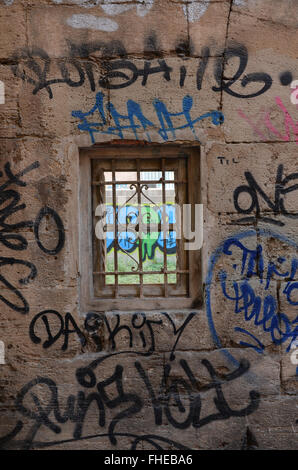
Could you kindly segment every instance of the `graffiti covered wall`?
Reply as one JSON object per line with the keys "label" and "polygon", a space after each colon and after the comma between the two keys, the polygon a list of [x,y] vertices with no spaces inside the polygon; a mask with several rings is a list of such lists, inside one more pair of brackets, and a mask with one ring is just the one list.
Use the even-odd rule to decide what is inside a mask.
{"label": "graffiti covered wall", "polygon": [[[296,0],[153,0],[133,1],[83,0],[1,0],[0,5],[0,419],[0,448],[10,449],[298,449],[298,391],[298,183],[297,152],[298,148],[297,45],[294,39],[297,29],[298,6]],[[196,189],[201,195],[204,211],[204,240],[202,250],[202,302],[191,309],[116,311],[82,311],[80,304],[81,265],[79,239],[82,222],[79,205],[80,150],[101,144],[125,146],[183,146],[199,148],[201,180]],[[144,260],[157,253],[175,253],[175,242],[164,245],[158,234],[148,241]],[[113,238],[109,240],[109,251],[115,251]]]}

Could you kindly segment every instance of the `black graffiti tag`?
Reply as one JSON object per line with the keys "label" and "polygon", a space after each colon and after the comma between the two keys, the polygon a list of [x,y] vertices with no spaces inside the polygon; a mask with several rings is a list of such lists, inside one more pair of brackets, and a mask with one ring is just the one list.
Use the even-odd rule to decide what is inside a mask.
{"label": "black graffiti tag", "polygon": [[[34,317],[30,324],[29,330],[29,334],[30,338],[33,343],[37,344],[41,343],[41,338],[37,335],[35,331],[37,322],[40,320],[43,322],[47,335],[47,339],[43,343],[43,348],[46,349],[50,347],[63,335],[64,337],[64,341],[61,349],[65,351],[68,347],[69,335],[73,333],[76,333],[83,347],[86,343],[86,339],[83,333],[78,326],[71,314],[68,311],[63,319],[62,315],[60,313],[54,310],[44,310],[38,314]],[[48,317],[53,317],[59,320],[59,328],[56,334],[52,335],[53,329],[50,325]],[[73,329],[70,328],[70,324],[71,325]]]}
{"label": "black graffiti tag", "polygon": [[[64,245],[65,241],[65,232],[62,220],[56,212],[52,209],[46,206],[40,210],[35,221],[34,226],[34,232],[36,241],[40,249],[45,253],[51,255],[55,255],[59,253],[62,249]],[[42,220],[47,216],[51,217],[55,222],[58,232],[58,240],[57,244],[55,248],[51,249],[46,248],[40,240],[39,231]]]}
{"label": "black graffiti tag", "polygon": [[[265,202],[270,210],[276,215],[282,215],[289,218],[298,218],[298,213],[289,212],[286,208],[285,204],[285,200],[283,196],[294,191],[298,190],[298,183],[287,186],[290,183],[298,179],[298,173],[293,173],[287,176],[283,177],[283,166],[281,163],[277,169],[275,184],[275,191],[274,200],[271,200],[255,179],[251,172],[244,172],[248,185],[241,185],[236,188],[233,194],[234,205],[236,210],[239,214],[245,214],[245,216],[233,222],[238,223],[252,222],[258,220],[280,226],[286,225],[282,221],[274,219],[270,217],[261,216],[259,197],[261,197]],[[239,197],[244,194],[248,195],[250,199],[250,205],[245,207],[242,206]],[[250,216],[251,213],[255,213],[255,215]]]}
{"label": "black graffiti tag", "polygon": [[[136,415],[143,409],[146,398],[138,394],[125,391],[124,366],[118,363],[111,372],[108,378],[102,379],[103,371],[99,371],[100,380],[93,383],[86,387],[90,392],[79,390],[77,395],[69,395],[62,413],[57,384],[49,377],[37,377],[26,384],[17,395],[15,402],[16,409],[20,415],[33,422],[24,439],[16,442],[16,446],[26,449],[48,447],[62,443],[95,438],[108,437],[113,446],[117,445],[119,437],[129,437],[133,438],[132,449],[136,448],[137,442],[144,441],[155,443],[163,439],[157,435],[138,435],[131,433],[115,431],[120,423]],[[187,361],[183,359],[179,363],[185,377],[171,377],[171,363],[166,363],[163,368],[159,392],[155,391],[142,363],[138,361],[134,362],[135,371],[143,381],[151,404],[156,426],[162,426],[165,416],[171,426],[177,429],[185,429],[190,427],[197,429],[215,421],[238,417],[248,416],[258,408],[260,400],[260,394],[253,390],[249,392],[249,404],[244,408],[235,410],[230,407],[224,395],[223,386],[227,383],[237,379],[249,370],[249,364],[248,360],[242,360],[237,368],[231,372],[219,376],[209,360],[204,359],[200,362],[206,369],[210,377],[210,381],[202,387],[196,378]],[[39,430],[43,425],[56,435],[61,433],[63,424],[69,421],[74,424],[73,435],[71,439],[61,441],[57,440],[41,442],[35,438]],[[108,428],[106,433],[94,434],[90,436],[83,434],[84,424],[88,410],[93,402],[96,406],[98,411],[98,428],[104,428],[107,424]],[[213,401],[217,411],[201,418],[203,404],[202,391],[213,390],[215,394]],[[13,431],[0,439],[0,448],[14,448],[14,439],[24,427],[24,422],[19,419]],[[115,413],[107,420],[107,409]],[[176,443],[175,448],[185,448],[182,444]],[[182,419],[177,419],[177,412],[181,414]],[[185,396],[188,397],[188,405],[185,404]],[[176,404],[175,408],[171,403],[173,399]],[[38,398],[41,392],[43,398]],[[48,392],[44,396],[45,388]],[[172,413],[176,407],[175,415]]]}
{"label": "black graffiti tag", "polygon": [[[33,95],[45,88],[49,97],[53,100],[53,93],[52,86],[61,83],[73,88],[81,87],[87,81],[91,91],[95,92],[98,86],[104,89],[123,89],[133,85],[140,77],[142,86],[146,86],[150,76],[158,74],[164,80],[168,82],[172,80],[173,68],[169,66],[158,50],[153,51],[156,58],[149,60],[145,60],[138,65],[129,59],[125,48],[121,41],[112,41],[108,42],[94,41],[95,42],[76,44],[69,42],[68,58],[59,61],[58,65],[60,74],[58,78],[50,78],[52,60],[43,49],[36,47],[24,49],[14,55],[14,64],[10,67],[15,76],[33,85]],[[218,51],[218,56],[215,62],[214,76],[217,86],[212,86],[212,90],[216,92],[223,91],[237,98],[254,98],[268,91],[273,83],[270,75],[263,72],[245,73],[248,62],[248,50],[243,44],[233,42],[222,51]],[[210,47],[204,46],[201,52],[201,57],[198,61],[195,86],[200,92],[210,56]],[[231,79],[223,80],[225,67],[232,58],[239,58],[238,68]],[[252,84],[259,83],[264,85],[256,91],[244,94],[234,91],[231,86],[239,80],[243,89]],[[184,87],[187,72],[187,65],[181,65],[179,69],[179,88]],[[96,63],[90,58],[94,55],[100,55],[101,71],[95,76]],[[182,56],[191,54],[191,48],[185,47]],[[179,46],[175,52],[181,56]],[[144,44],[148,43],[147,37]]]}
{"label": "black graffiti tag", "polygon": [[[7,248],[14,251],[19,252],[26,250],[28,246],[28,242],[24,235],[20,234],[19,230],[26,228],[33,228],[37,244],[42,251],[49,255],[53,255],[58,253],[62,250],[65,240],[65,232],[63,224],[58,214],[52,209],[46,206],[42,208],[35,221],[31,220],[25,220],[15,223],[11,222],[10,217],[26,208],[26,203],[21,203],[21,196],[17,189],[12,189],[12,186],[21,187],[26,187],[27,183],[21,178],[41,165],[36,161],[17,174],[13,173],[9,161],[4,166],[4,171],[6,179],[0,186],[0,242]],[[8,267],[24,266],[29,273],[18,280],[19,284],[25,285],[36,278],[37,274],[37,268],[32,262],[12,257],[0,257],[0,268],[5,267],[0,274],[0,282],[4,288],[0,296],[0,300],[12,309],[20,313],[25,314],[29,313],[29,305],[26,299],[19,289],[10,282],[7,278]],[[56,224],[58,232],[58,240],[57,245],[53,250],[47,249],[42,243],[39,235],[41,222],[45,216],[52,217]],[[4,295],[7,289],[10,297]],[[0,178],[4,176],[1,170]]]}
{"label": "black graffiti tag", "polygon": [[[272,84],[272,77],[266,73],[261,72],[245,74],[240,82],[242,87],[245,87],[250,84],[259,82],[264,84],[261,89],[253,93],[245,94],[241,94],[232,90],[231,87],[244,74],[248,61],[248,52],[245,46],[241,44],[235,44],[226,48],[223,54],[224,60],[218,58],[215,64],[214,73],[215,78],[219,87],[213,86],[211,90],[218,92],[223,91],[234,97],[247,99],[256,97],[264,93],[270,89]],[[226,64],[234,57],[239,57],[239,64],[238,69],[232,78],[226,81],[223,78]]]}
{"label": "black graffiti tag", "polygon": [[[96,312],[88,312],[85,317],[83,330],[80,328],[71,314],[67,312],[64,317],[58,312],[54,310],[45,310],[35,315],[29,326],[29,334],[31,341],[35,344],[41,344],[44,349],[51,348],[61,337],[65,338],[61,347],[63,351],[67,350],[70,334],[76,334],[83,348],[87,343],[86,336],[88,335],[95,345],[98,352],[103,350],[103,329],[105,326],[107,333],[107,342],[112,351],[112,354],[123,354],[129,352],[135,352],[147,356],[152,355],[156,350],[156,334],[159,325],[166,325],[168,321],[172,330],[174,340],[170,354],[170,361],[175,360],[175,351],[180,340],[187,326],[195,316],[196,312],[190,312],[186,317],[182,324],[178,327],[169,313],[165,312],[160,313],[162,318],[157,320],[150,319],[145,312],[140,312],[132,314],[128,321],[122,321],[120,314],[115,313],[111,316],[104,315]],[[117,338],[124,330],[127,334],[127,351],[116,352],[117,348]],[[96,359],[92,364],[93,369],[99,364]],[[39,337],[36,331],[38,325],[43,327],[39,329]],[[139,342],[141,347],[136,347]],[[123,344],[123,337],[120,343]],[[102,358],[98,359],[101,363]]]}

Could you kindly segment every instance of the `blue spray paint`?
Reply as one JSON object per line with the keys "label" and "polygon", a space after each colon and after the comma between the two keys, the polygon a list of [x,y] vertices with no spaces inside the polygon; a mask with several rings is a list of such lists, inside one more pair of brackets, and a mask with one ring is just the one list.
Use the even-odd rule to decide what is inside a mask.
{"label": "blue spray paint", "polygon": [[[242,314],[245,321],[261,327],[263,331],[271,335],[272,343],[281,344],[289,340],[289,344],[286,350],[290,350],[292,344],[298,336],[298,316],[292,321],[283,313],[279,312],[276,300],[273,296],[266,292],[269,289],[273,274],[289,281],[282,292],[285,296],[289,305],[297,305],[292,296],[294,289],[298,289],[298,283],[293,281],[298,270],[298,258],[291,259],[291,268],[286,272],[280,272],[275,263],[269,262],[267,268],[267,275],[265,276],[264,262],[262,245],[258,245],[256,250],[250,250],[240,241],[258,235],[264,237],[277,239],[298,250],[298,245],[283,235],[263,229],[257,229],[244,232],[228,238],[220,244],[210,258],[206,280],[206,304],[209,327],[214,341],[218,348],[222,349],[222,345],[213,321],[211,302],[211,288],[215,266],[217,262],[222,255],[230,256],[232,254],[231,247],[236,246],[242,250],[241,270],[242,280],[231,282],[229,293],[227,289],[227,273],[223,270],[219,273],[220,279],[220,287],[224,296],[234,303],[234,315]],[[243,334],[248,338],[248,342],[240,341],[241,345],[252,348],[259,353],[263,353],[264,345],[256,336],[243,328],[235,327],[234,330]],[[263,299],[256,295],[253,289],[249,284],[249,280],[257,277],[266,294]],[[223,353],[235,365],[239,363],[228,350],[223,349]],[[281,264],[286,260],[280,257],[277,261]],[[237,265],[232,265],[235,270]],[[261,305],[263,315],[261,317]]]}
{"label": "blue spray paint", "polygon": [[[142,110],[141,105],[132,100],[127,100],[127,115],[120,114],[113,103],[108,103],[104,106],[104,95],[101,91],[96,94],[96,100],[94,105],[89,112],[84,112],[80,110],[72,111],[72,116],[81,120],[81,124],[78,124],[78,129],[89,133],[92,143],[95,144],[95,139],[94,134],[98,133],[117,136],[121,139],[125,138],[123,131],[130,130],[134,133],[136,140],[138,140],[138,131],[145,131],[148,141],[151,142],[149,130],[158,126],[158,133],[164,141],[169,141],[169,134],[174,140],[176,137],[176,131],[189,128],[192,132],[196,140],[198,140],[195,130],[195,124],[210,117],[214,125],[221,125],[224,121],[224,116],[222,112],[218,111],[210,111],[192,120],[190,113],[193,105],[193,97],[186,95],[182,101],[182,111],[177,113],[170,113],[165,103],[157,98],[153,102],[153,107],[159,122],[157,124],[147,119]],[[105,108],[110,115],[114,123],[114,126],[110,126],[106,129],[104,128],[107,124],[107,120]],[[101,120],[97,122],[90,121],[86,118],[96,115],[97,111]],[[176,126],[173,120],[182,119],[184,124]]]}

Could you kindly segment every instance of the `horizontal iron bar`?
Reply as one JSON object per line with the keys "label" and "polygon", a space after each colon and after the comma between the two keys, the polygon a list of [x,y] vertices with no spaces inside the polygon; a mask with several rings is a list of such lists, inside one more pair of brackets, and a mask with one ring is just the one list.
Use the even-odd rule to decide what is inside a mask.
{"label": "horizontal iron bar", "polygon": [[151,184],[160,184],[164,183],[165,184],[169,184],[180,183],[187,184],[187,180],[151,180],[147,181],[143,180],[141,181],[112,181],[102,182],[92,181],[92,185],[109,185],[128,184],[134,184],[138,185]]}
{"label": "horizontal iron bar", "polygon": [[126,272],[116,271],[111,272],[97,271],[93,272],[93,274],[98,275],[138,275],[163,274],[188,274],[190,270],[185,270],[171,271],[165,270],[167,271],[136,271],[134,272],[130,271]]}

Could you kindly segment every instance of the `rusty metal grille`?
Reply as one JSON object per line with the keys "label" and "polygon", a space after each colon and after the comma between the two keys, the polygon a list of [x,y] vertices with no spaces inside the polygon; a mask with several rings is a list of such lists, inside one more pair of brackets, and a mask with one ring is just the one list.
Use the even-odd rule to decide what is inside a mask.
{"label": "rusty metal grille", "polygon": [[[188,180],[187,161],[186,157],[156,158],[140,158],[113,158],[93,159],[91,165],[93,226],[93,282],[95,295],[108,298],[135,297],[141,298],[158,296],[165,298],[188,295],[189,271],[188,257],[183,249],[184,240],[177,238],[177,225],[175,205],[181,206],[188,202]],[[106,239],[101,241],[95,235],[95,228],[100,218],[95,216],[97,205],[105,205],[106,211],[101,220],[105,227]],[[150,231],[147,230],[150,221]],[[134,231],[130,231],[133,225]]]}

